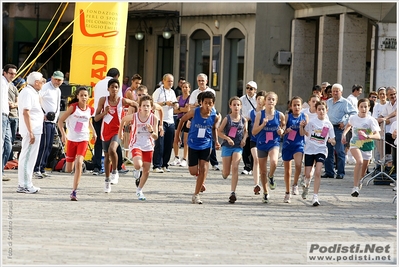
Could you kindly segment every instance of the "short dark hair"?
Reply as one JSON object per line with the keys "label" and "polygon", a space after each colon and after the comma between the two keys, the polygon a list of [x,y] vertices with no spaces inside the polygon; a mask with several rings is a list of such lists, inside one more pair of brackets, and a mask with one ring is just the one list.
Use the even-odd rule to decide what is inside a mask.
{"label": "short dark hair", "polygon": [[133,75],[131,80],[142,80],[142,78],[139,74],[135,74]]}
{"label": "short dark hair", "polygon": [[313,91],[317,91],[321,92],[322,90],[322,88],[318,85],[314,85],[312,89],[312,93]]}
{"label": "short dark hair", "polygon": [[356,91],[360,91],[358,90],[363,89],[362,85],[356,84],[355,83],[352,87],[352,93]]}
{"label": "short dark hair", "polygon": [[110,68],[107,73],[107,76],[114,78],[119,77],[120,75],[120,73],[118,69],[116,68]]}
{"label": "short dark hair", "polygon": [[9,69],[17,69],[17,67],[15,65],[11,64],[7,64],[3,67],[3,71],[6,72],[8,72]]}
{"label": "short dark hair", "polygon": [[[201,92],[199,95],[198,101],[199,100],[201,100],[201,102],[206,98],[212,99],[213,102],[215,102],[215,94],[214,96],[213,92],[209,91],[204,91],[206,92]],[[197,102],[200,103],[200,101]]]}
{"label": "short dark hair", "polygon": [[118,79],[110,79],[108,82],[108,89],[112,83],[117,83],[118,85],[118,87],[120,87],[120,83]]}

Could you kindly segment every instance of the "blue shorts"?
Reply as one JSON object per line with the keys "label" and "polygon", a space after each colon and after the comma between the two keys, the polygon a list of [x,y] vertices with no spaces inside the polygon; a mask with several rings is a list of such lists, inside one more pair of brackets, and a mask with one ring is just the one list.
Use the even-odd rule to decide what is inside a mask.
{"label": "blue shorts", "polygon": [[303,154],[304,152],[304,146],[290,146],[282,148],[282,160],[285,161],[289,161],[293,159],[294,154],[298,153],[299,152]]}
{"label": "blue shorts", "polygon": [[243,148],[239,147],[230,147],[222,146],[221,156],[224,157],[229,157],[233,155],[233,153],[238,153],[242,154],[243,150]]}

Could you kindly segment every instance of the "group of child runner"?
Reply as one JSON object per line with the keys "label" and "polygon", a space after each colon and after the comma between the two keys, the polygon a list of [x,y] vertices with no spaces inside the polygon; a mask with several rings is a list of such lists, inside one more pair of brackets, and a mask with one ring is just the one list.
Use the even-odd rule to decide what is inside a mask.
{"label": "group of child runner", "polygon": [[[280,140],[282,136],[282,159],[284,163],[285,203],[290,203],[292,195],[299,195],[299,186],[303,187],[302,198],[307,199],[312,177],[314,177],[314,194],[311,202],[314,207],[320,205],[318,197],[321,179],[321,171],[327,156],[327,142],[334,146],[335,138],[333,126],[328,119],[326,103],[313,94],[308,100],[309,108],[303,109],[303,100],[297,95],[290,100],[289,111],[285,114],[275,109],[278,99],[277,93],[260,91],[256,95],[257,106],[250,114],[253,129],[248,129],[248,124],[241,111],[242,103],[239,97],[232,97],[229,101],[230,112],[223,120],[214,107],[215,95],[210,91],[201,92],[198,96],[199,107],[189,108],[187,101],[190,95],[190,84],[186,82],[183,86],[183,95],[178,98],[179,108],[174,112],[179,114],[174,143],[175,155],[178,155],[178,149],[181,143],[181,131],[184,135],[184,154],[180,166],[188,165],[189,173],[197,178],[192,200],[192,204],[203,204],[199,193],[205,191],[205,181],[207,177],[213,142],[216,149],[221,149],[223,166],[222,177],[226,180],[231,173],[231,191],[228,202],[233,203],[237,201],[236,190],[238,182],[239,167],[246,138],[249,134],[251,151],[254,160],[253,171],[255,196],[263,189],[262,202],[269,203],[269,190],[276,189],[276,181],[274,175],[277,165],[280,146]],[[76,193],[80,179],[83,160],[90,136],[90,129],[93,133],[92,139],[100,138],[103,142],[105,177],[105,185],[104,192],[111,193],[111,184],[118,184],[117,159],[116,149],[127,128],[130,132],[129,147],[134,167],[133,175],[136,180],[136,194],[139,200],[146,200],[142,190],[148,178],[154,150],[154,142],[159,136],[158,126],[162,119],[162,107],[154,103],[145,86],[141,84],[136,93],[136,101],[126,98],[116,96],[120,88],[118,79],[111,79],[108,83],[109,96],[101,98],[96,112],[87,105],[88,91],[83,87],[76,90],[74,99],[70,101],[68,109],[59,120],[58,125],[62,135],[62,142],[67,142],[66,165],[66,172],[70,172],[75,167],[73,186],[69,199],[77,201]],[[378,122],[369,114],[370,104],[369,99],[360,99],[358,103],[358,114],[351,117],[343,133],[342,141],[344,144],[346,133],[352,128],[353,135],[350,141],[350,149],[356,160],[364,163],[354,170],[354,187],[351,195],[356,198],[359,194],[361,177],[365,175],[374,145],[373,139],[380,139]],[[100,137],[96,137],[91,121],[93,116],[96,121],[102,119],[103,123]],[[295,165],[294,180],[291,187],[291,163],[293,159]],[[305,166],[304,179],[300,179],[303,157]],[[129,106],[129,112],[122,117],[122,109]],[[66,121],[67,135],[63,129]],[[217,137],[222,139],[221,145]],[[269,159],[269,169],[266,168]]]}

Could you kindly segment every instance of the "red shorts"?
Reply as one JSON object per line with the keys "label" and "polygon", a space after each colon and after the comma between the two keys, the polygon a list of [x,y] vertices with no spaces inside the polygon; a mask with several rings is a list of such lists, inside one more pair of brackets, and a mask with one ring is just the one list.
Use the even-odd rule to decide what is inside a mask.
{"label": "red shorts", "polygon": [[66,160],[66,162],[72,162],[75,160],[76,156],[85,156],[88,146],[88,141],[77,142],[69,141],[68,139],[67,143]]}
{"label": "red shorts", "polygon": [[152,163],[153,151],[142,151],[138,148],[134,148],[132,151],[132,157],[141,157],[143,161],[143,162],[147,162]]}

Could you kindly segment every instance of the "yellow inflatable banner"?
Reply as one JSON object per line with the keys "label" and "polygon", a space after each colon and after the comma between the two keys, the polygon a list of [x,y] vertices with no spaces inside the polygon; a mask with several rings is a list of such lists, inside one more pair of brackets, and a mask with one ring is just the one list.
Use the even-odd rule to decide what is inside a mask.
{"label": "yellow inflatable banner", "polygon": [[[128,2],[76,2],[74,14],[75,18],[73,29],[72,49],[71,53],[70,76],[70,85],[84,85],[93,88],[97,82],[105,77],[109,68],[115,67],[123,71],[128,10]],[[95,92],[91,90],[92,94],[89,100],[89,106],[93,106]],[[88,149],[85,159],[90,160],[92,155]],[[94,147],[94,141],[90,140],[91,147]]]}

